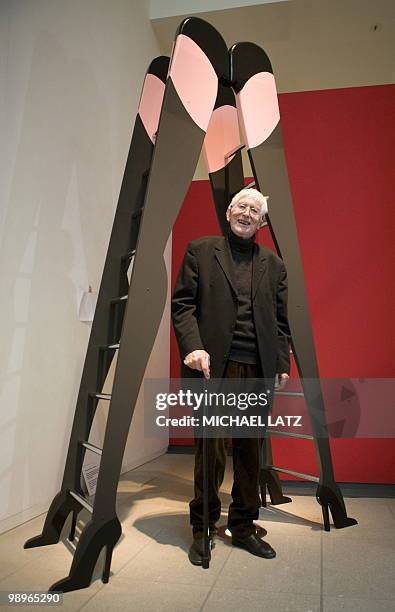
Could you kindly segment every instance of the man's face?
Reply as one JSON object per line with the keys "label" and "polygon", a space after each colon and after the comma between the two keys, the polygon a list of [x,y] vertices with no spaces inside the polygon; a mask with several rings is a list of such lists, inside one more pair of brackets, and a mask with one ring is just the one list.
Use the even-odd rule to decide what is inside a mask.
{"label": "man's face", "polygon": [[226,210],[226,217],[234,234],[242,238],[248,239],[254,235],[261,224],[262,219],[261,214],[261,204],[255,202],[254,199],[249,196],[245,196],[236,204]]}

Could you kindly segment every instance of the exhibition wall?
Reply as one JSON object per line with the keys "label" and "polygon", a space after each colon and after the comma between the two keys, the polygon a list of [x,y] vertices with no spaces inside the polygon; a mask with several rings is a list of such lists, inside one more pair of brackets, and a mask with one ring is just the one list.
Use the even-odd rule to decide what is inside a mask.
{"label": "exhibition wall", "polygon": [[[321,377],[390,378],[395,376],[392,311],[389,305],[395,292],[394,257],[395,213],[393,205],[393,159],[395,85],[384,85],[280,94],[280,105],[287,160],[319,366]],[[395,483],[395,456],[393,439],[332,439],[333,454],[336,478],[342,482]],[[200,180],[192,184],[173,230],[172,281],[173,285],[187,243],[196,237],[219,233],[208,181]],[[314,445],[304,441],[275,440],[274,445],[275,465],[317,474]],[[179,376],[179,355],[173,334],[171,348],[171,376]],[[267,229],[261,231],[261,241],[274,249],[269,233]],[[170,440],[174,444],[190,444],[191,440]],[[269,211],[276,203],[269,199]]]}
{"label": "exhibition wall", "polygon": [[[0,90],[2,98],[0,165],[0,269],[1,281],[0,304],[0,406],[0,532],[46,511],[60,485],[91,324],[78,321],[78,299],[90,284],[96,292],[100,281],[144,75],[151,59],[160,53],[148,16],[148,3],[140,0],[119,0],[115,3],[93,0],[58,2],[47,0],[20,2],[4,0],[0,4]],[[124,471],[166,451],[167,441],[144,438],[142,403],[139,399],[124,459]],[[169,310],[167,306],[148,369],[150,376],[167,377],[169,368]],[[94,429],[95,442],[99,442],[105,423],[104,409]],[[170,242],[165,258],[170,262]]]}

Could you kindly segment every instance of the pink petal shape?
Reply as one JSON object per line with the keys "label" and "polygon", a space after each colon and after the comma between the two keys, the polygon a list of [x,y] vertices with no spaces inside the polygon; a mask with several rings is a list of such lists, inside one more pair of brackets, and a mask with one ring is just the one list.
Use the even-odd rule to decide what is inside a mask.
{"label": "pink petal shape", "polygon": [[208,57],[194,41],[186,35],[180,34],[176,40],[169,70],[169,75],[185,108],[193,120],[202,130],[206,131],[216,99],[218,84],[218,79],[215,71]]}
{"label": "pink petal shape", "polygon": [[230,152],[235,150],[240,144],[240,138],[237,109],[233,106],[229,105],[225,105],[215,109],[211,117],[205,139],[203,149],[204,156],[209,173],[213,173],[224,167],[233,158],[228,156]]}
{"label": "pink petal shape", "polygon": [[152,74],[147,74],[145,79],[138,110],[141,119],[147,133],[152,142],[154,142],[154,135],[158,128],[160,113],[162,105],[165,85],[161,79]]}
{"label": "pink petal shape", "polygon": [[244,143],[250,148],[258,146],[268,138],[280,120],[280,115],[275,80],[273,74],[266,72],[261,72],[255,74],[249,79],[236,97],[237,102],[237,106],[240,112],[241,122],[241,127]]}

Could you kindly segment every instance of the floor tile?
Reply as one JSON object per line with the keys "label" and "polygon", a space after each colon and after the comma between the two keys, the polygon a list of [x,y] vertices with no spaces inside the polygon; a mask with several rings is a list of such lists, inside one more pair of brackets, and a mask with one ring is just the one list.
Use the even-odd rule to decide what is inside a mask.
{"label": "floor tile", "polygon": [[323,537],[323,592],[325,596],[339,596],[374,599],[395,598],[394,582],[395,574],[395,538],[393,533],[375,540],[371,539],[367,540],[362,532],[360,539],[343,537],[343,539],[337,538]]}
{"label": "floor tile", "polygon": [[24,549],[24,543],[31,537],[40,533],[45,516],[40,516],[20,526],[0,535],[0,580],[13,573],[32,561],[37,561],[45,552],[44,547],[28,549]]}
{"label": "floor tile", "polygon": [[320,593],[320,534],[307,535],[303,538],[299,537],[291,537],[279,534],[273,534],[271,538],[266,538],[277,552],[276,559],[264,559],[253,556],[246,551],[232,547],[231,553],[222,570],[214,586],[219,589],[249,589],[270,592],[316,595]]}
{"label": "floor tile", "polygon": [[109,584],[87,603],[82,608],[82,612],[118,612],[133,612],[144,610],[151,612],[162,612],[166,610],[173,612],[197,612],[201,609],[210,588],[204,586],[146,582],[130,577],[117,578],[110,580]]}
{"label": "floor tile", "polygon": [[203,608],[202,612],[218,612],[218,610],[225,610],[228,612],[239,612],[243,610],[250,612],[320,612],[320,600],[319,596],[302,595],[291,593],[273,593],[251,590],[223,590],[214,587],[209,596]]}
{"label": "floor tile", "polygon": [[395,520],[395,499],[386,499],[385,501],[392,514]]}
{"label": "floor tile", "polygon": [[[377,529],[391,529],[395,530],[395,517],[389,506],[389,500],[370,498],[345,498],[345,503],[347,511],[347,515],[358,520],[358,527],[364,530]],[[351,528],[341,530],[348,535],[353,535],[357,533],[357,529]],[[365,533],[368,537],[369,532]]]}
{"label": "floor tile", "polygon": [[259,524],[265,528],[270,535],[276,533],[293,536],[304,536],[322,531],[323,526],[321,509],[315,498],[292,496],[292,503],[283,504],[276,506],[269,505],[265,508],[260,508]]}
{"label": "floor tile", "polygon": [[218,575],[230,553],[230,548],[220,540],[213,551],[209,570],[204,570],[200,567],[193,566],[188,559],[188,550],[191,543],[191,537],[190,530],[183,520],[182,524],[175,523],[171,528],[164,528],[156,535],[156,541],[146,547],[129,563],[118,573],[119,577],[128,577],[147,582],[157,582],[211,586],[215,581]]}
{"label": "floor tile", "polygon": [[111,569],[111,573],[114,574],[118,573],[128,563],[147,546],[154,541],[152,537],[133,527],[126,531],[124,528],[120,539],[114,549],[112,558]]}
{"label": "floor tile", "polygon": [[[47,591],[50,585],[69,574],[70,562],[70,557],[62,560],[67,562],[62,562],[59,554],[56,561],[53,555],[48,555],[48,558],[44,564],[40,558],[40,563],[32,563],[25,566],[20,570],[0,582],[0,591],[13,591],[17,590],[22,591]],[[77,610],[96,593],[104,586],[100,579],[97,577],[88,588],[64,594],[63,604],[59,606],[61,610],[72,611]],[[42,610],[42,606],[29,606],[29,610],[38,608]]]}
{"label": "floor tile", "polygon": [[323,603],[323,612],[390,612],[395,610],[395,605],[393,600],[358,598],[334,597],[325,597]]}

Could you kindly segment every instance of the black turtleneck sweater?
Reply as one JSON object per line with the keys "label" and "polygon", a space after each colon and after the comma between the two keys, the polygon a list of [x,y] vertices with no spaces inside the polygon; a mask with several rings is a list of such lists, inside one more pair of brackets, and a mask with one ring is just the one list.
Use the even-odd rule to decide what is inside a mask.
{"label": "black turtleneck sweater", "polygon": [[238,306],[236,323],[232,341],[229,359],[233,361],[252,364],[258,363],[258,352],[255,328],[252,309],[252,272],[253,252],[255,240],[255,234],[252,238],[244,239],[239,237],[229,230],[228,234],[228,238],[231,250],[234,267],[234,274],[238,296]]}

